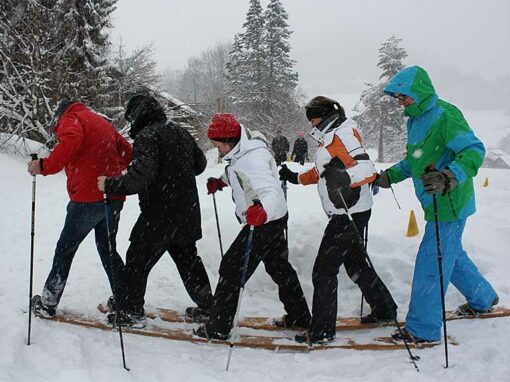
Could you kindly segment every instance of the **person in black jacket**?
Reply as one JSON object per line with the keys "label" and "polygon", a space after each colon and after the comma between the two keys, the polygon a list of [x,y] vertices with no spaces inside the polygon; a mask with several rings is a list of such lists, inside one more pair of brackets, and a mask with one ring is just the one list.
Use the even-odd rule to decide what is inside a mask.
{"label": "person in black jacket", "polygon": [[271,145],[274,153],[274,156],[277,166],[280,166],[283,161],[284,163],[287,159],[287,153],[290,148],[289,142],[285,136],[283,135],[281,130],[277,130],[277,136],[273,140]]}
{"label": "person in black jacket", "polygon": [[304,137],[304,132],[299,132],[298,137],[294,143],[293,149],[291,157],[294,162],[298,162],[302,165],[304,165],[305,160],[309,160],[308,157],[308,145]]}
{"label": "person in black jacket", "polygon": [[98,177],[98,188],[109,195],[125,195],[138,194],[141,213],[131,232],[129,248],[126,255],[125,281],[126,289],[124,300],[119,303],[123,313],[121,319],[126,325],[140,328],[145,325],[144,299],[149,272],[167,250],[175,263],[189,295],[200,309],[208,310],[212,302],[212,294],[209,279],[201,259],[197,254],[196,241],[202,237],[200,207],[195,177],[203,172],[207,163],[205,156],[187,130],[167,120],[165,113],[155,98],[144,95],[135,95],[128,103],[125,114],[126,120],[131,123],[130,135],[134,140],[132,161],[124,175],[114,178]]}

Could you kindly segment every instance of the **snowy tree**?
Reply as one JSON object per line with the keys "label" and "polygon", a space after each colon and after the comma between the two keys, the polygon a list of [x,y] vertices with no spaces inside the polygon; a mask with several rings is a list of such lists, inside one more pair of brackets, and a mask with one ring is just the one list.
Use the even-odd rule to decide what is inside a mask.
{"label": "snowy tree", "polygon": [[367,147],[376,148],[378,152],[377,162],[392,161],[400,160],[405,151],[406,133],[406,126],[403,111],[397,101],[391,97],[385,95],[383,91],[389,81],[403,66],[402,62],[407,56],[406,51],[398,45],[402,40],[393,35],[382,44],[379,50],[379,60],[377,65],[382,71],[379,83],[374,84],[370,83],[366,84],[366,89],[362,92],[360,100],[355,110],[362,112],[355,117],[362,130]]}
{"label": "snowy tree", "polygon": [[303,116],[304,112],[298,101],[296,89],[298,78],[298,74],[293,71],[294,62],[290,57],[290,53],[288,16],[280,0],[271,0],[264,13],[258,0],[252,0],[243,26],[244,31],[236,35],[229,56],[229,60],[226,67],[228,94],[234,105],[234,110],[243,123],[264,133],[269,140],[275,135],[278,129],[290,132],[296,132],[303,129],[305,121]]}
{"label": "snowy tree", "polygon": [[108,36],[104,30],[110,25],[110,16],[117,0],[78,0],[70,2],[62,0],[5,0],[0,6],[0,128],[10,140],[26,137],[42,142],[50,141],[53,126],[52,115],[55,107],[61,98],[68,97],[83,100],[93,107],[102,108],[109,97],[106,93],[109,80],[107,56],[109,47]]}
{"label": "snowy tree", "polygon": [[125,50],[122,40],[119,43],[116,54],[112,57],[112,61],[108,70],[108,75],[111,79],[109,85],[109,89],[108,94],[110,98],[107,102],[105,109],[107,115],[118,118],[119,114],[123,113],[125,104],[129,98],[139,92],[140,89],[157,86],[159,77],[156,73],[156,63],[153,57],[153,47],[151,43],[128,54]]}
{"label": "snowy tree", "polygon": [[206,50],[198,56],[189,58],[185,69],[181,71],[168,71],[163,75],[162,88],[205,115],[209,115],[215,112],[222,112],[231,108],[227,98],[225,86],[225,76],[226,64],[230,48],[230,44],[219,44],[213,48]]}
{"label": "snowy tree", "polygon": [[229,94],[232,100],[240,114],[247,123],[257,124],[263,122],[263,114],[265,102],[265,94],[264,77],[266,69],[266,52],[263,42],[264,28],[265,24],[263,11],[259,0],[250,0],[250,6],[247,14],[245,23],[243,25],[244,31],[235,37],[231,53],[226,67],[227,73],[227,81]]}
{"label": "snowy tree", "polygon": [[77,0],[73,1],[57,0],[57,10],[60,14],[61,25],[60,29],[68,43],[68,51],[65,52],[68,59],[69,69],[66,74],[70,88],[68,92],[78,98],[82,98],[97,108],[101,108],[107,102],[105,98],[110,77],[106,75],[109,67],[108,58],[110,43],[106,29],[111,26],[111,14],[115,9],[116,0]]}
{"label": "snowy tree", "polygon": [[264,86],[265,94],[265,111],[267,116],[272,117],[273,121],[280,125],[285,121],[288,114],[294,113],[297,105],[294,94],[298,79],[298,74],[292,71],[295,62],[290,57],[290,45],[288,41],[291,33],[287,22],[288,16],[280,1],[281,0],[271,0],[264,15],[266,22],[263,41],[266,52],[266,66]]}

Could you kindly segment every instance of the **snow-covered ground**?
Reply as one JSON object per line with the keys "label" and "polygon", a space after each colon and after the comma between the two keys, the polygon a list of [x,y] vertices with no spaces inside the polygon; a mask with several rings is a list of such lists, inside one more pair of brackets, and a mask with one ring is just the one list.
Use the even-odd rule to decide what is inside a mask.
{"label": "snow-covered ground", "polygon": [[[315,352],[308,354],[287,354],[258,350],[235,348],[230,371],[224,372],[228,347],[163,340],[133,335],[124,336],[129,373],[122,368],[118,334],[34,319],[31,346],[26,346],[30,244],[31,178],[26,171],[26,160],[0,153],[0,270],[0,327],[4,328],[0,340],[0,381],[239,381],[439,381],[510,381],[510,375],[510,318],[456,321],[448,324],[449,333],[459,341],[460,346],[450,346],[450,369],[444,369],[444,347],[415,351],[421,358],[419,365],[421,373],[416,372],[405,351],[386,351],[382,352],[338,350]],[[399,317],[403,319],[407,311],[414,261],[421,236],[410,238],[405,236],[410,210],[415,209],[421,233],[424,227],[423,215],[414,195],[411,181],[394,186],[402,210],[398,209],[391,193],[384,190],[377,195],[370,226],[369,250],[373,263],[399,305]],[[509,256],[510,171],[482,169],[475,180],[479,213],[468,220],[464,238],[465,247],[481,270],[492,283],[499,294],[501,305],[510,306]],[[299,274],[309,303],[312,295],[311,271],[322,234],[327,222],[314,186],[290,186],[288,193],[290,257]],[[65,189],[65,176],[60,174],[52,177],[37,177],[37,200],[34,293],[40,292],[51,265],[55,244],[63,224],[68,198]],[[91,234],[78,250],[60,308],[100,316],[95,307],[111,294]],[[149,277],[146,308],[165,307],[182,310],[191,304],[170,256],[164,256]],[[206,178],[222,173],[222,165],[211,165],[198,179],[201,201],[204,237],[197,245],[215,288],[220,257],[212,200],[205,192]],[[276,288],[261,266],[247,285],[241,311],[242,315],[281,315],[284,311],[278,300]],[[234,217],[230,189],[216,194],[224,247],[228,246],[240,229]],[[359,315],[360,293],[341,268],[339,276],[339,315]],[[122,213],[118,243],[119,251],[123,257],[128,245],[128,236],[139,211],[136,197],[129,197]],[[464,302],[461,295],[451,287],[446,298],[447,308],[451,309]],[[391,329],[378,329],[380,335],[389,333]],[[487,176],[490,187],[481,187]],[[337,333],[341,336],[364,333]]]}

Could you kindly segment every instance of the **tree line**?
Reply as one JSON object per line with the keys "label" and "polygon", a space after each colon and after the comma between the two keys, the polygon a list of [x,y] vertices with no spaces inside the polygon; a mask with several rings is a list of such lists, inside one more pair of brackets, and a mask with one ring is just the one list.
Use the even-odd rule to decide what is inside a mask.
{"label": "tree line", "polygon": [[[307,98],[298,86],[299,76],[294,67],[289,40],[291,33],[287,14],[280,0],[270,0],[265,10],[258,0],[251,0],[241,32],[235,35],[232,42],[220,44],[189,59],[184,70],[166,72],[158,75],[153,57],[154,49],[150,44],[128,53],[122,41],[114,47],[107,32],[111,25],[111,17],[118,0],[77,0],[70,2],[55,0],[4,0],[0,5],[0,148],[20,139],[29,138],[52,146],[53,111],[61,98],[71,98],[82,101],[109,119],[119,128],[124,127],[123,110],[128,98],[141,91],[148,92],[165,101],[178,99],[201,114],[194,126],[186,125],[204,146],[207,141],[203,137],[208,119],[213,112],[232,112],[247,128],[259,130],[271,141],[279,129],[290,138],[295,138],[299,131],[308,130],[309,124],[304,115],[304,108]],[[367,84],[361,95],[354,117],[360,125],[368,147],[378,150],[378,161],[398,160],[405,148],[405,125],[402,111],[391,97],[384,96],[382,90],[390,78],[400,69],[407,54],[398,44],[402,41],[393,35],[380,48],[378,66],[382,71],[379,83]],[[173,107],[166,107],[170,119],[185,120]]]}

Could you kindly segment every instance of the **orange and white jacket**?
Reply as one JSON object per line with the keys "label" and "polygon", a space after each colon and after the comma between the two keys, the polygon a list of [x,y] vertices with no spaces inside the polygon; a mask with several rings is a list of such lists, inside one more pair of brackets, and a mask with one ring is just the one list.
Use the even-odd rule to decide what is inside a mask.
{"label": "orange and white jacket", "polygon": [[318,184],[318,190],[324,210],[328,216],[346,214],[345,208],[337,209],[330,200],[327,191],[325,179],[320,177],[324,169],[324,165],[328,164],[335,156],[340,158],[345,166],[351,179],[351,188],[360,187],[360,197],[356,204],[349,209],[349,213],[359,213],[370,209],[373,204],[372,195],[368,185],[375,180],[377,172],[372,161],[369,158],[362,144],[362,138],[355,122],[351,119],[346,119],[340,126],[328,131],[335,122],[334,121],[324,129],[326,133],[316,153],[315,166],[306,172],[300,173],[298,177],[299,183],[304,185],[313,184]]}

